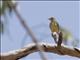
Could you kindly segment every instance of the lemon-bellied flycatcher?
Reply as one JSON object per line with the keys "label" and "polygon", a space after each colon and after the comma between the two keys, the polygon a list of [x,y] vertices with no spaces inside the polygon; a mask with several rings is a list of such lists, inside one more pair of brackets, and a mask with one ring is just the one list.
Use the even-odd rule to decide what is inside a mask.
{"label": "lemon-bellied flycatcher", "polygon": [[53,17],[51,17],[49,18],[50,22],[49,26],[51,31],[52,36],[54,39],[55,43],[58,43],[56,44],[61,45],[62,41],[58,41],[60,40],[61,37],[62,39],[62,32],[59,31],[59,25],[55,18]]}

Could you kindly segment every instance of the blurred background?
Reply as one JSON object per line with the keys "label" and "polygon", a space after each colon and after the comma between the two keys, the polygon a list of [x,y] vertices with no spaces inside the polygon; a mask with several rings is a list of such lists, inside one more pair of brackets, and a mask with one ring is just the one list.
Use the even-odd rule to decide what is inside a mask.
{"label": "blurred background", "polygon": [[[39,40],[39,42],[44,42],[48,43],[55,44],[53,38],[51,36],[51,32],[49,27],[49,23],[50,23],[48,19],[49,17],[54,16],[62,28],[62,30],[65,32],[70,34],[67,34],[65,40],[64,38],[63,44],[64,44],[70,47],[75,47],[80,48],[80,39],[79,34],[80,36],[80,31],[78,30],[80,30],[79,26],[80,26],[79,20],[80,20],[79,14],[80,14],[79,10],[80,2],[78,1],[71,1],[73,2],[69,1],[16,1],[17,3],[17,9],[21,15],[25,20],[25,21],[29,26],[34,33],[35,35]],[[1,52],[7,52],[13,50],[15,50],[21,48],[25,46],[27,46],[27,44],[32,43],[32,41],[30,37],[26,32],[26,31],[21,24],[18,19],[14,12],[11,12],[11,14],[7,14],[9,13],[6,11],[6,15],[5,17],[2,15],[0,16],[1,18],[0,22],[4,23],[3,24],[3,32],[0,32],[1,38]],[[79,58],[77,58],[65,55],[65,56],[58,55],[53,53],[45,53],[48,58],[48,60],[53,60],[51,59],[60,60],[79,60]],[[40,56],[39,56],[38,52],[34,52],[36,53],[33,53],[24,58],[20,59],[21,60],[41,60]],[[68,36],[70,37],[67,37]]]}

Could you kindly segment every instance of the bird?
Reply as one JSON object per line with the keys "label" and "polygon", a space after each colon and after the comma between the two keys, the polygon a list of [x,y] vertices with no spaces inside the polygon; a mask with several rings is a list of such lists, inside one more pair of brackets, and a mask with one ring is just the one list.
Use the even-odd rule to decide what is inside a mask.
{"label": "bird", "polygon": [[[58,23],[54,17],[51,17],[49,19],[50,20],[50,23],[49,26],[51,31],[51,34],[54,39],[54,40],[56,44],[60,45],[61,43],[59,43],[60,41],[59,41],[59,37],[61,37],[61,36],[59,36],[59,33],[60,33],[60,35],[63,33],[60,33],[60,31],[59,31],[59,25]],[[58,43],[59,43],[59,44]]]}
{"label": "bird", "polygon": [[[76,41],[80,41],[76,39],[75,37],[73,37],[72,33],[64,27],[63,27],[61,25],[60,26],[55,17],[49,17],[48,19],[49,19],[50,22],[49,26],[51,31],[51,34],[54,39],[55,43],[56,43],[60,45],[62,43],[62,41],[59,42],[58,40],[61,40],[62,39],[63,40],[63,44],[67,45],[69,40],[71,40],[72,42],[71,44],[75,45],[76,44],[76,47],[78,43],[76,43]],[[59,36],[59,35],[61,35]],[[73,40],[73,41],[72,40]],[[75,47],[75,46],[74,47]]]}

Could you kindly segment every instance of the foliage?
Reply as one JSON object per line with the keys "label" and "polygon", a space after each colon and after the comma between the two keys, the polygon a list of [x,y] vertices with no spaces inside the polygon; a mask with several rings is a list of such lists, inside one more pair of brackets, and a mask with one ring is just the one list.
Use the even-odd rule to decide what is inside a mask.
{"label": "foliage", "polygon": [[[11,14],[13,10],[11,6],[8,4],[13,3],[13,0],[3,0],[1,1],[0,2],[0,17],[1,19],[1,16],[4,16],[5,19],[6,17],[5,18],[7,11],[10,15]],[[3,30],[4,27],[3,25],[4,25],[0,19],[0,22],[0,33],[4,32],[4,28]],[[14,3],[15,8],[16,7],[16,3]]]}

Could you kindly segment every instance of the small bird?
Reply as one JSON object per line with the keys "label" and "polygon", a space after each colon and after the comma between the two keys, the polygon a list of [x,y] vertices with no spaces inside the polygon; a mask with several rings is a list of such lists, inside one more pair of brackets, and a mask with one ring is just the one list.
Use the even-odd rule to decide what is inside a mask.
{"label": "small bird", "polygon": [[54,17],[50,17],[49,19],[50,21],[50,25],[49,25],[51,32],[52,36],[54,39],[55,43],[60,43],[58,42],[59,38],[59,25],[55,18]]}
{"label": "small bird", "polygon": [[[55,18],[56,17],[51,17],[49,18],[50,24],[49,25],[51,32],[51,34],[54,39],[55,43],[56,43],[60,45],[62,42],[61,40],[60,42],[58,41],[62,39],[64,44],[67,45],[68,45],[69,40],[73,46],[75,47],[79,45],[79,41],[78,43],[79,40],[74,37],[73,37],[72,33],[65,28],[60,25],[59,24]],[[60,35],[60,36],[59,37],[59,35]],[[73,42],[71,42],[71,41],[72,41]]]}

